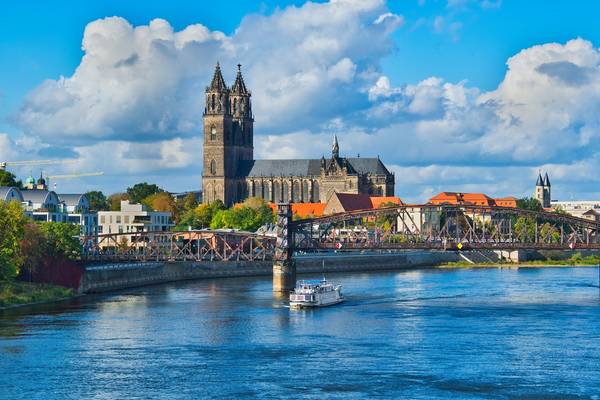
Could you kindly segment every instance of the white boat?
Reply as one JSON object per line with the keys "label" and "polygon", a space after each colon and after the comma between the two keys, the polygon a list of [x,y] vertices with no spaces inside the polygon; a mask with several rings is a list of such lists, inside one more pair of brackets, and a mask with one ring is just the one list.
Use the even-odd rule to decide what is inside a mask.
{"label": "white boat", "polygon": [[322,307],[340,303],[344,300],[341,291],[341,285],[337,285],[327,281],[323,277],[323,280],[303,280],[297,281],[295,289],[290,295],[290,308],[295,309],[318,307]]}

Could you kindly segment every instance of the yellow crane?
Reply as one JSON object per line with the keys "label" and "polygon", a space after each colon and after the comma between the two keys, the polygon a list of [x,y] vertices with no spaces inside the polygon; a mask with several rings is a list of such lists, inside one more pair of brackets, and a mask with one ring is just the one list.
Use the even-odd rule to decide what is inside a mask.
{"label": "yellow crane", "polygon": [[74,159],[55,159],[53,160],[30,160],[12,161],[8,161],[0,162],[0,170],[5,170],[9,166],[24,166],[47,165],[51,165],[71,163],[78,161]]}

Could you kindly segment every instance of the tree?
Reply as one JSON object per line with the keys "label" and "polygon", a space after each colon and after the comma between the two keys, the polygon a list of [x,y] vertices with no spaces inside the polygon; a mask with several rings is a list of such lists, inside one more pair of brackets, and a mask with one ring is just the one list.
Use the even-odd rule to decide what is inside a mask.
{"label": "tree", "polygon": [[146,182],[141,182],[143,183],[138,183],[132,186],[133,187],[128,187],[126,191],[129,198],[133,203],[140,203],[146,198],[154,194],[159,193],[164,191],[155,184],[149,184]]}
{"label": "tree", "polygon": [[80,229],[78,225],[54,222],[42,222],[39,225],[47,240],[47,254],[56,257],[65,257],[71,259],[77,258],[81,252],[81,244],[79,240]]}
{"label": "tree", "polygon": [[542,205],[537,199],[533,198],[522,198],[517,200],[517,208],[526,210],[537,211],[543,211],[543,209]]}
{"label": "tree", "polygon": [[110,204],[108,200],[105,196],[101,191],[90,191],[85,194],[88,200],[90,205],[90,209],[96,211],[108,211],[110,208]]}
{"label": "tree", "polygon": [[222,201],[218,200],[209,204],[201,204],[193,209],[185,211],[181,214],[176,230],[184,230],[190,227],[193,229],[200,229],[210,227],[214,216],[218,212],[226,209]]}
{"label": "tree", "polygon": [[109,210],[112,211],[120,211],[121,201],[125,200],[129,200],[128,194],[124,193],[114,193],[109,196],[107,200],[109,206]]}
{"label": "tree", "polygon": [[145,205],[151,209],[155,211],[166,212],[171,212],[172,215],[176,214],[177,210],[176,204],[174,199],[169,193],[165,192],[161,192],[148,196],[147,198],[143,199],[141,203]]}
{"label": "tree", "polygon": [[265,224],[274,222],[275,217],[273,211],[264,201],[251,200],[227,210],[217,210],[213,215],[210,226],[213,229],[228,228],[239,229],[249,231],[255,231],[261,226]]}
{"label": "tree", "polygon": [[0,280],[5,280],[14,279],[17,275],[23,260],[20,245],[22,238],[23,240],[25,226],[28,221],[24,214],[20,204],[14,201],[8,202],[0,201]]}
{"label": "tree", "polygon": [[20,188],[22,187],[22,183],[21,181],[16,179],[16,176],[12,173],[8,171],[1,169],[0,170],[0,186],[18,187]]}
{"label": "tree", "polygon": [[39,225],[33,222],[28,222],[24,228],[24,235],[20,243],[20,247],[23,258],[22,270],[27,271],[30,278],[42,263],[48,251],[48,243],[46,235],[41,230]]}

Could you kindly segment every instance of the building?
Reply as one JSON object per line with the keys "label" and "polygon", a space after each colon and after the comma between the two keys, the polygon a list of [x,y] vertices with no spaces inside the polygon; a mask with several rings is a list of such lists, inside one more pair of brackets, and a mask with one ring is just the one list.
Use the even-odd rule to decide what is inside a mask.
{"label": "building", "polygon": [[0,186],[0,201],[8,202],[12,201],[16,201],[22,204],[24,200],[20,190],[16,187],[12,187]]}
{"label": "building", "polygon": [[[128,200],[121,201],[120,211],[98,211],[98,234],[115,234],[128,233],[147,232],[168,231],[173,225],[170,212],[162,212],[148,211],[145,206],[138,204],[131,204]],[[129,244],[131,241],[131,236],[125,236]]]}
{"label": "building", "polygon": [[428,200],[428,204],[441,205],[445,204],[454,205],[471,205],[492,207],[495,206],[517,208],[517,199],[514,197],[492,198],[482,193],[471,193],[449,192],[442,192]]}
{"label": "building", "polygon": [[[586,218],[586,214],[588,211],[592,211],[600,213],[600,201],[578,201],[575,200],[571,201],[552,201],[550,206],[554,209],[558,209],[574,216],[582,218]],[[588,213],[588,218],[590,215]]]}
{"label": "building", "polygon": [[63,207],[63,212],[66,212],[66,222],[79,225],[80,227],[81,234],[87,236],[92,236],[98,234],[98,220],[96,212],[90,212],[90,206],[88,198],[83,194],[58,194],[59,200]]}
{"label": "building", "polygon": [[25,211],[30,212],[34,221],[43,222],[67,222],[67,216],[66,209],[60,201],[58,196],[55,192],[43,189],[32,189],[30,190],[24,190],[21,192],[23,197]]}
{"label": "building", "polygon": [[383,196],[393,196],[395,178],[378,158],[353,158],[341,157],[337,137],[334,140],[330,157],[318,159],[304,159],[254,160],[253,147],[253,129],[254,117],[252,112],[251,93],[246,87],[239,65],[236,78],[232,87],[228,88],[223,78],[218,62],[211,83],[206,89],[205,100],[204,123],[203,200],[206,204],[219,199],[229,206],[248,197],[259,197],[271,202],[281,202],[306,203],[318,202],[325,203],[333,193],[337,192]]}
{"label": "building", "polygon": [[[308,218],[319,217],[323,216],[324,208],[325,210],[326,204],[324,203],[291,203],[292,212],[293,216],[300,218]],[[270,208],[273,210],[273,213],[277,214],[277,204],[273,203],[269,203]]]}
{"label": "building", "polygon": [[380,197],[369,196],[368,194],[362,194],[342,193],[334,192],[327,203],[323,211],[323,215],[327,215],[339,213],[379,208],[387,203],[392,203],[398,205],[402,205],[402,201],[396,197],[385,197],[385,201],[381,201]]}
{"label": "building", "polygon": [[540,171],[537,178],[536,185],[534,194],[534,198],[539,201],[543,208],[547,209],[551,207],[551,186],[547,172],[546,171],[545,175],[543,179]]}

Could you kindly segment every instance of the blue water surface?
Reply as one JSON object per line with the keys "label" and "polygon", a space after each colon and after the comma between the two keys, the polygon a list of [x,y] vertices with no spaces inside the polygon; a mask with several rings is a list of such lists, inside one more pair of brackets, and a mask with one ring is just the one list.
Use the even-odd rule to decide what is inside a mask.
{"label": "blue water surface", "polygon": [[88,297],[61,304],[0,312],[0,399],[91,399],[302,398],[365,399],[369,398],[460,399],[600,399],[600,293],[597,268],[544,268],[540,269],[485,269],[437,270],[329,275],[329,279],[343,284],[347,302],[321,310],[293,311],[271,293],[270,278],[253,278],[209,280],[144,287],[101,296]]}

